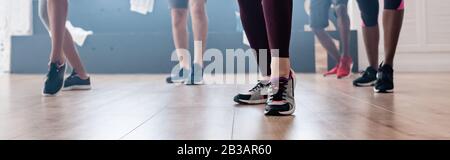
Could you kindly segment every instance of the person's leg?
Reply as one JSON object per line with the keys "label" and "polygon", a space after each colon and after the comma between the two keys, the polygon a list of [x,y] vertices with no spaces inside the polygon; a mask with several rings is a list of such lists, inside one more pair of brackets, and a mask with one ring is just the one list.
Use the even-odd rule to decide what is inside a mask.
{"label": "person's leg", "polygon": [[341,44],[342,45],[343,55],[341,56],[350,56],[350,50],[349,52],[350,44],[350,19],[348,13],[348,7],[347,9],[348,0],[333,0],[334,2],[335,7],[334,7],[337,17],[338,26],[337,27],[339,28]]}
{"label": "person's leg", "polygon": [[271,70],[272,68],[271,83],[272,83],[265,111],[265,115],[290,115],[294,113],[296,105],[295,104],[294,92],[295,86],[295,77],[293,72],[291,69],[289,54],[292,23],[293,0],[263,0],[263,5],[264,15],[266,22],[267,31],[272,59]]}
{"label": "person's leg", "polygon": [[63,52],[64,39],[65,33],[65,24],[67,16],[68,8],[68,0],[48,0],[48,5],[47,3],[48,8],[49,26],[52,37],[51,41],[52,45],[52,47],[50,59],[51,62],[61,65],[65,63]]}
{"label": "person's leg", "polygon": [[378,21],[379,9],[379,4],[378,0],[358,0],[358,4],[361,11],[361,15],[363,20],[363,36],[369,63],[372,68],[376,70],[378,68],[379,42],[380,37]]}
{"label": "person's leg", "polygon": [[394,62],[393,63],[394,59],[399,39],[400,33],[402,28],[404,13],[404,1],[402,0],[385,0],[385,8],[383,14],[383,18],[384,36],[385,40],[384,44],[385,48],[385,57],[384,64],[393,66]]}
{"label": "person's leg", "polygon": [[329,10],[331,6],[331,0],[315,0],[311,1],[310,9],[311,15],[310,14],[311,20],[311,27],[316,36],[321,44],[325,48],[332,58],[338,62],[340,57],[338,48],[337,47],[333,41],[331,36],[325,31],[325,28],[329,26],[328,20]]}
{"label": "person's leg", "polygon": [[203,56],[206,46],[207,37],[208,31],[208,19],[206,11],[206,0],[189,0],[190,6],[190,11],[192,19],[192,23],[194,42],[194,57],[193,62],[196,64],[200,64],[198,65],[203,66]]}
{"label": "person's leg", "polygon": [[[64,87],[66,89],[89,89],[91,88],[90,83],[90,79],[83,65],[76,49],[71,35],[67,29],[65,29],[65,35],[63,41],[64,41],[63,50],[65,56],[68,61],[73,68],[73,74],[65,80]],[[47,0],[40,0],[39,3],[40,8],[39,9],[39,15],[44,25],[50,33],[49,20],[49,16],[47,10]]]}
{"label": "person's leg", "polygon": [[[264,14],[262,6],[262,0],[238,0],[239,5],[240,9],[240,13],[241,19],[245,33],[249,41],[251,48],[255,50],[255,54],[259,68],[264,80],[270,79],[271,71],[270,65],[271,63],[271,57],[269,44],[268,40],[267,31],[265,24]],[[261,52],[261,50],[265,50],[268,52]],[[266,64],[260,64],[264,62]]]}
{"label": "person's leg", "polygon": [[375,83],[377,78],[376,77],[378,68],[379,36],[380,38],[379,31],[378,21],[379,7],[379,0],[357,0],[359,7],[361,11],[361,15],[363,22],[363,36],[367,54],[370,66],[365,70],[362,76],[358,78],[353,81],[353,85],[358,87],[373,86]]}
{"label": "person's leg", "polygon": [[190,57],[188,52],[187,51],[189,47],[189,39],[188,41],[189,36],[187,28],[188,10],[187,8],[172,8],[171,10],[172,22],[172,28],[174,43],[179,60],[180,65],[182,68],[189,69],[190,67]]}
{"label": "person's leg", "polygon": [[[277,0],[263,0],[263,7],[266,24],[269,43],[270,48],[272,51],[271,55],[272,57],[271,71],[272,73],[271,77],[276,78],[283,77],[288,78],[291,73],[291,68],[289,56],[290,43],[292,24],[292,14],[293,0],[285,0],[281,1]],[[273,51],[277,49],[278,53]]]}
{"label": "person's leg", "polygon": [[188,23],[188,0],[168,0],[171,10],[172,32],[174,43],[176,49],[175,51],[178,57],[179,63],[172,73],[166,80],[167,83],[182,83],[186,82],[187,77],[190,73],[191,67],[191,60],[188,49],[189,49],[189,37],[187,25]]}
{"label": "person's leg", "polygon": [[[267,33],[262,5],[262,0],[238,0],[239,5],[240,9],[240,13],[241,19],[245,33],[249,41],[251,49],[254,49],[257,62],[258,66],[263,77],[259,81],[254,87],[247,92],[241,93],[234,97],[234,101],[238,103],[245,104],[263,104],[267,102],[268,94],[268,90],[270,86],[270,79],[271,71],[270,67],[271,61],[271,57],[268,40]],[[261,51],[266,49],[266,52]]]}
{"label": "person's leg", "polygon": [[378,93],[389,93],[393,92],[394,88],[394,69],[393,71],[394,58],[402,26],[404,13],[404,0],[385,0],[385,3],[383,15],[383,21],[385,41],[385,59],[384,63],[379,66],[378,72],[377,81],[373,90]]}
{"label": "person's leg", "polygon": [[337,72],[337,76],[338,78],[342,78],[347,76],[350,75],[353,63],[352,56],[351,58],[349,50],[350,46],[350,19],[349,17],[347,8],[348,0],[333,0],[334,7],[337,17],[338,26],[340,34],[340,42],[343,53],[340,60],[339,68]]}
{"label": "person's leg", "polygon": [[328,27],[329,23],[328,18],[329,20],[329,12],[331,5],[332,0],[313,0],[315,1],[311,1],[310,7],[311,27],[317,38],[321,44],[326,50],[330,57],[331,56],[336,62],[336,66],[330,70],[325,73],[324,76],[327,76],[337,74],[339,63],[340,58],[339,51],[331,36],[325,31],[325,28]]}

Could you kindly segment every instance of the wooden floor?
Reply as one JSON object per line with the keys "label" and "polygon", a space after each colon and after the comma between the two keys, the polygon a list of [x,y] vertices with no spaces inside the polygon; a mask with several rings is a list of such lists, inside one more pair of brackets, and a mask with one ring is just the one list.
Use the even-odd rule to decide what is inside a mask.
{"label": "wooden floor", "polygon": [[80,91],[64,92],[56,97],[44,97],[40,95],[43,75],[0,75],[0,139],[160,139],[328,139],[450,139],[450,73],[421,74],[403,73],[396,75],[396,94],[374,94],[371,88],[354,88],[350,83],[353,77],[342,80],[327,78],[314,74],[299,74],[296,92],[297,109],[295,116],[281,117],[267,117],[263,115],[263,105],[236,105],[231,98],[240,90],[248,89],[249,85],[208,85],[193,87],[178,85],[168,85],[164,83],[164,76],[158,75],[93,75],[94,90],[90,91]]}

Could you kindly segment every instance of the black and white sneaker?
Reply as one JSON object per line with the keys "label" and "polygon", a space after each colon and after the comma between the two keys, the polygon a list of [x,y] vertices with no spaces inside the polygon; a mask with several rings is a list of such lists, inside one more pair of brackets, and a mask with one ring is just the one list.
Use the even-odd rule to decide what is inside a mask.
{"label": "black and white sneaker", "polygon": [[234,97],[234,101],[237,103],[242,104],[265,104],[267,101],[268,96],[268,92],[270,85],[270,81],[264,81],[260,80],[254,87],[247,92],[243,93],[240,93]]}
{"label": "black and white sneaker", "polygon": [[92,88],[91,85],[90,77],[87,79],[82,79],[76,74],[78,73],[72,72],[72,74],[67,78],[66,79],[64,83],[63,91],[76,90],[89,90]]}
{"label": "black and white sneaker", "polygon": [[188,76],[190,73],[190,71],[186,69],[182,68],[178,66],[172,70],[172,74],[168,77],[166,78],[166,82],[171,84],[172,83],[183,83],[187,80]]}
{"label": "black and white sneaker", "polygon": [[367,68],[362,74],[362,76],[353,81],[353,85],[357,87],[365,87],[374,86],[375,83],[377,79],[377,71],[371,67],[367,67]]}
{"label": "black and white sneaker", "polygon": [[265,110],[265,115],[273,116],[286,115],[292,115],[295,111],[296,106],[295,101],[294,95],[295,85],[295,78],[292,72],[290,78],[279,77],[281,78],[271,80],[271,86],[269,90],[269,95],[267,103]]}
{"label": "black and white sneaker", "polygon": [[377,93],[392,93],[394,90],[394,84],[393,67],[390,65],[385,65],[381,64],[379,68],[377,76],[377,80],[375,84],[374,91]]}
{"label": "black and white sneaker", "polygon": [[46,96],[53,96],[57,94],[62,88],[64,84],[64,76],[66,68],[66,65],[59,65],[55,63],[51,63],[50,66],[49,71],[46,78],[43,91],[43,95]]}

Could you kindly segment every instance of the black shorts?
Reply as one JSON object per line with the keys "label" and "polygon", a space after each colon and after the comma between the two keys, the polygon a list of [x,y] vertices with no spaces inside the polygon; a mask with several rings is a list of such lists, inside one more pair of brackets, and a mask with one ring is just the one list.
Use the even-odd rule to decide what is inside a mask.
{"label": "black shorts", "polygon": [[[379,1],[377,0],[357,0],[359,8],[360,8],[361,12],[361,16],[363,20],[364,26],[371,27],[378,25],[379,9]],[[403,10],[404,8],[404,0],[384,0],[384,9],[389,10]]]}
{"label": "black shorts", "polygon": [[322,29],[328,27],[329,23],[329,17],[330,9],[331,5],[337,6],[339,5],[343,5],[347,6],[348,4],[348,0],[311,0],[310,11],[311,13],[310,18],[310,26],[315,29]]}
{"label": "black shorts", "polygon": [[[169,2],[170,8],[186,9],[188,8],[189,4],[189,0],[168,0]],[[206,0],[205,1],[206,3]]]}

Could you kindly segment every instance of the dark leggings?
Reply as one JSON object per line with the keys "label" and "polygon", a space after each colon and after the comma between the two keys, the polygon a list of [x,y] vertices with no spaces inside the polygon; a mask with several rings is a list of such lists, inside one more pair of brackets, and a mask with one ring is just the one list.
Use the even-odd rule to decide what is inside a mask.
{"label": "dark leggings", "polygon": [[[255,49],[257,53],[256,56],[259,63],[260,58],[266,58],[268,66],[260,66],[262,74],[266,76],[270,75],[270,69],[271,57],[289,58],[289,53],[291,33],[292,23],[292,10],[293,0],[238,0],[239,4],[242,23],[252,49]],[[266,49],[270,52],[268,54],[260,54],[259,49]],[[279,50],[278,54],[269,50]],[[260,57],[265,56],[267,57]]]}
{"label": "dark leggings", "polygon": [[[379,7],[379,1],[377,0],[357,0],[359,7],[361,11],[361,15],[363,20],[364,26],[368,27],[372,27],[378,25]],[[404,0],[384,0],[384,9],[389,10],[403,10],[404,8]]]}

